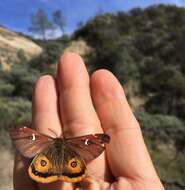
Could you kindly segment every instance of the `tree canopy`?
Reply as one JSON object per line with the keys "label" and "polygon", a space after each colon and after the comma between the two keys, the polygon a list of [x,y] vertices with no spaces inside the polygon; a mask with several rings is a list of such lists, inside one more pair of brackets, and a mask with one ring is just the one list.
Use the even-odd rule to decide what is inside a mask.
{"label": "tree canopy", "polygon": [[113,14],[104,14],[98,15],[87,23],[86,25],[80,27],[74,34],[74,39],[82,38],[88,42],[95,50],[93,57],[89,59],[94,66],[95,69],[100,68],[106,68],[115,73],[123,85],[130,80],[137,80],[140,82],[141,92],[140,90],[141,95],[147,97],[145,108],[148,112],[152,113],[173,114],[182,118],[185,119],[185,53],[184,43],[185,35],[185,9],[172,6],[158,5],[160,6],[152,6],[145,9],[135,8],[128,12],[120,12]]}

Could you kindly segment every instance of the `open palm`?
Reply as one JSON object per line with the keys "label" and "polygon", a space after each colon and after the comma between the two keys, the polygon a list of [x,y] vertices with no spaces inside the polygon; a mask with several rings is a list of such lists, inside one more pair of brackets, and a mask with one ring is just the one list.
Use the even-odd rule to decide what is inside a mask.
{"label": "open palm", "polygon": [[[144,142],[140,127],[131,110],[126,99],[124,92],[120,84],[113,74],[106,70],[101,70],[97,71],[90,77],[80,56],[74,53],[65,53],[59,61],[57,75],[55,79],[50,75],[42,76],[36,83],[33,98],[33,113],[32,124],[37,131],[54,137],[61,134],[65,135],[65,137],[71,137],[104,132],[108,134],[111,138],[111,142],[106,148],[106,152],[90,163],[88,165],[88,176],[81,184],[81,189],[105,190],[111,189],[122,190],[164,190],[154,168]],[[27,161],[19,155],[16,156],[14,171],[14,186],[15,190],[34,190],[43,189],[60,190],[58,189],[68,190],[75,189],[74,185],[60,181],[55,182],[48,184],[37,184],[30,179],[27,172]]]}

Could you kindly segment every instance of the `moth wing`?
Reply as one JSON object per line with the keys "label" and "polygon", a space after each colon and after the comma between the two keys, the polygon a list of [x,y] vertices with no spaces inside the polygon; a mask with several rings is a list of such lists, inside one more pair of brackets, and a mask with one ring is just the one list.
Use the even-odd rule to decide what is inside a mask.
{"label": "moth wing", "polygon": [[30,158],[34,157],[35,155],[39,153],[43,150],[54,141],[53,140],[51,137],[40,134],[34,130],[25,126],[18,126],[10,129],[10,136],[18,151],[24,156]]}
{"label": "moth wing", "polygon": [[78,182],[82,180],[85,177],[86,173],[86,165],[84,159],[72,148],[66,144],[63,148],[64,148],[63,161],[61,166],[62,166],[61,172],[60,179],[67,182]]}
{"label": "moth wing", "polygon": [[67,145],[59,144],[62,142],[56,141],[52,144],[52,145],[48,147],[39,154],[35,156],[35,157],[30,165],[29,169],[28,169],[30,177],[34,180],[38,182],[45,183],[53,182],[60,179],[61,180],[67,182],[78,182],[82,180],[85,176],[85,174],[86,168],[85,163],[82,157]]}
{"label": "moth wing", "polygon": [[[53,182],[59,179],[59,174],[60,174],[56,168],[59,167],[54,164],[56,162],[53,162],[52,157],[49,157],[45,155],[45,152],[47,152],[47,147],[45,150],[35,156],[31,163],[29,167],[28,172],[31,178],[36,181],[42,183],[48,183]],[[52,148],[52,146],[49,147]]]}
{"label": "moth wing", "polygon": [[110,142],[110,138],[108,135],[104,134],[96,134],[94,135],[89,135],[73,138],[66,139],[67,144],[76,152],[87,162],[92,160],[99,156],[104,150],[105,148],[105,144]]}

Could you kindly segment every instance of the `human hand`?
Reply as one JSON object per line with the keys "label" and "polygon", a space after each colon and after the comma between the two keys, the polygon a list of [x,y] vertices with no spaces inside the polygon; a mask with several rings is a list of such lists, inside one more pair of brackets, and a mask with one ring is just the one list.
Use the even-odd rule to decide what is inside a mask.
{"label": "human hand", "polygon": [[[82,59],[76,53],[65,53],[61,58],[58,64],[58,69],[56,79],[49,75],[43,76],[36,82],[33,98],[33,103],[32,124],[36,130],[44,134],[55,137],[56,133],[58,136],[62,133],[66,137],[71,137],[104,132],[110,136],[111,140],[110,144],[106,146],[106,151],[96,159],[87,165],[89,176],[87,181],[88,185],[82,185],[83,189],[104,190],[104,189],[129,190],[164,190],[164,189],[157,175],[152,163],[143,139],[140,127],[131,110],[126,99],[124,92],[120,84],[113,74],[106,70],[101,70],[97,71],[89,78],[88,74]],[[14,173],[14,186],[15,190],[29,190],[48,189],[57,190],[61,189],[68,190],[76,189],[72,184],[59,181],[47,184],[36,184],[28,175],[27,169],[28,165],[27,161],[22,156],[17,155],[15,160]]]}

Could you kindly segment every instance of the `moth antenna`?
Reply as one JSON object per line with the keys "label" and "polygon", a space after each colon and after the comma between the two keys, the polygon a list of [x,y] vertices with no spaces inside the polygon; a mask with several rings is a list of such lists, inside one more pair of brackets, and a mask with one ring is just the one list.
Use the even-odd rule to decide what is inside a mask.
{"label": "moth antenna", "polygon": [[54,138],[61,137],[61,136],[62,135],[58,136],[55,131],[50,128],[48,128],[48,132],[49,131],[54,135],[52,135]]}

